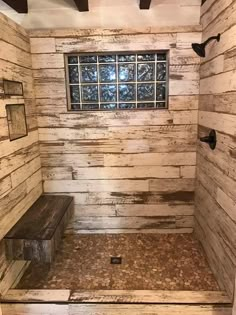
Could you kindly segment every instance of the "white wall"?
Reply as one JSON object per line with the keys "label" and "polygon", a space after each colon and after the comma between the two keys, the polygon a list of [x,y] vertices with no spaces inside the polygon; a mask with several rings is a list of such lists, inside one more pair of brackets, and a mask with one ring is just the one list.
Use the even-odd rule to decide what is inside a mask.
{"label": "white wall", "polygon": [[152,0],[152,2],[150,10],[139,10],[139,0],[89,0],[90,9],[89,12],[79,12],[73,0],[28,0],[29,10],[29,14],[18,14],[8,6],[1,0],[0,1],[0,11],[13,19],[27,29],[76,27],[83,28],[117,28],[148,27],[182,25],[195,25],[199,24],[200,16],[200,6],[201,0]]}

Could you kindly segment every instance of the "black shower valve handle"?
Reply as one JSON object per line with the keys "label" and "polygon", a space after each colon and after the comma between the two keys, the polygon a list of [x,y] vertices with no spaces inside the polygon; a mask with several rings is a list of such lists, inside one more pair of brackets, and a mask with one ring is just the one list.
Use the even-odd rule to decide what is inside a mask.
{"label": "black shower valve handle", "polygon": [[202,142],[209,143],[210,143],[215,139],[211,136],[203,136],[205,137],[200,137],[200,141]]}
{"label": "black shower valve handle", "polygon": [[216,137],[216,133],[215,130],[211,130],[208,136],[200,137],[200,141],[203,142],[208,143],[211,149],[214,150],[216,146],[217,141]]}

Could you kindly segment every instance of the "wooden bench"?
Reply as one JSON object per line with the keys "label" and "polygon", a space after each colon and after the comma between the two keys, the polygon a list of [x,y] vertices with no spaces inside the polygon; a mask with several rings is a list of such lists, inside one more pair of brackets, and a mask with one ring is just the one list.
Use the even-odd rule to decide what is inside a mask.
{"label": "wooden bench", "polygon": [[57,195],[42,195],[29,209],[8,233],[4,238],[5,242],[7,258],[17,260],[31,260],[50,263],[53,261],[56,251],[59,247],[62,235],[69,220],[73,212],[73,197]]}

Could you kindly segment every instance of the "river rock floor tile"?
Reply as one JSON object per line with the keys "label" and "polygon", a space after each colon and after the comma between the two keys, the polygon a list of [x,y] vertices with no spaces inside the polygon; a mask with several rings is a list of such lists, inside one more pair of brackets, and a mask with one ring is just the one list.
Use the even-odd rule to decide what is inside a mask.
{"label": "river rock floor tile", "polygon": [[[59,251],[54,262],[51,266],[32,262],[17,287],[19,289],[70,289],[74,290],[83,289],[98,289],[149,290],[220,290],[205,257],[204,251],[199,243],[192,234],[103,234],[104,235],[65,235]],[[122,264],[114,265],[110,263],[112,256],[122,256]]]}

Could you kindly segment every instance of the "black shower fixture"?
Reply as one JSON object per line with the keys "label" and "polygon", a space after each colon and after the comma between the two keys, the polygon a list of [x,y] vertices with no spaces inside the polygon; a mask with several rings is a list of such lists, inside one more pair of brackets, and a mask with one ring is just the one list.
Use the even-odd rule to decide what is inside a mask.
{"label": "black shower fixture", "polygon": [[200,44],[198,43],[193,43],[192,46],[193,50],[195,51],[197,55],[201,57],[205,57],[205,47],[213,40],[217,40],[219,43],[220,39],[220,36],[222,35],[218,34],[217,36],[213,36],[209,38],[204,42]]}
{"label": "black shower fixture", "polygon": [[204,137],[201,137],[200,140],[202,142],[208,143],[208,144],[212,150],[214,150],[216,146],[217,141],[216,134],[215,130],[211,130],[209,133],[209,135]]}

